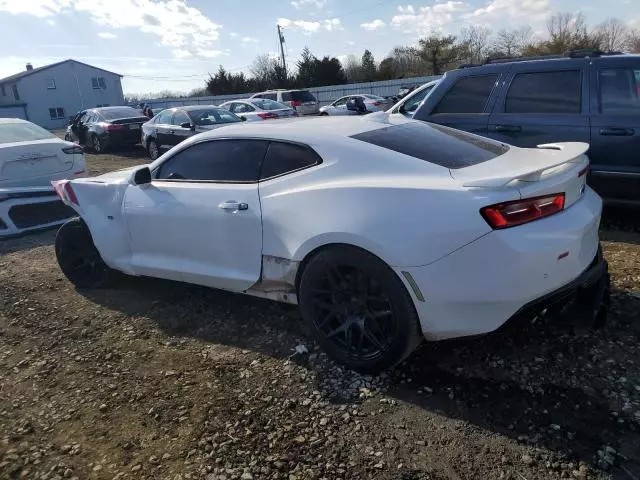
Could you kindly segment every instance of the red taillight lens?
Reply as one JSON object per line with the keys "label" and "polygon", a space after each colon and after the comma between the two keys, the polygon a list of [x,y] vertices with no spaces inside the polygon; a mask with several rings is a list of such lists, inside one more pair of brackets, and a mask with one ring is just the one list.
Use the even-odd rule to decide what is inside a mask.
{"label": "red taillight lens", "polygon": [[77,205],[79,205],[79,203],[76,195],[72,188],[71,183],[67,182],[64,186],[64,190],[68,199],[68,200]]}
{"label": "red taillight lens", "polygon": [[269,112],[265,112],[261,113],[258,113],[258,116],[263,119],[275,119],[279,118],[277,114]]}
{"label": "red taillight lens", "polygon": [[580,171],[578,174],[578,177],[581,177],[585,175],[589,172],[589,166],[587,166],[581,170]]}
{"label": "red taillight lens", "polygon": [[374,101],[373,104],[374,106],[378,106],[382,105],[382,102],[378,101]]}
{"label": "red taillight lens", "polygon": [[303,105],[303,102],[301,101],[291,101],[290,104],[293,107],[298,107]]}
{"label": "red taillight lens", "polygon": [[83,154],[83,148],[77,145],[76,145],[68,147],[62,148],[62,151],[66,154]]}
{"label": "red taillight lens", "polygon": [[502,229],[524,224],[533,221],[558,213],[564,209],[565,201],[565,194],[562,193],[561,193],[501,203],[482,208],[480,212],[483,217],[492,228],[497,229]]}
{"label": "red taillight lens", "polygon": [[127,129],[127,125],[121,124],[106,124],[104,128],[106,132],[110,132],[123,131]]}

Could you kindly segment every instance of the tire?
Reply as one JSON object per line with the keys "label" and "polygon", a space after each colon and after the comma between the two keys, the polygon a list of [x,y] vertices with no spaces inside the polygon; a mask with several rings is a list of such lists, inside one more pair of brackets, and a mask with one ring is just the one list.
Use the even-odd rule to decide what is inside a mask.
{"label": "tire", "polygon": [[116,272],[107,266],[102,259],[93,242],[89,229],[81,218],[73,218],[63,224],[56,235],[55,248],[56,259],[64,275],[77,287],[82,289],[101,288],[109,286],[116,276]]}
{"label": "tire", "polygon": [[159,149],[157,144],[155,140],[150,140],[148,143],[147,147],[147,151],[149,156],[151,160],[155,160],[160,156],[159,153]]}
{"label": "tire", "polygon": [[327,116],[330,115],[326,112],[320,112],[319,116]]}
{"label": "tire", "polygon": [[302,315],[316,340],[329,357],[353,370],[367,374],[373,374],[394,366],[407,357],[419,344],[423,337],[413,302],[401,280],[386,264],[372,254],[354,247],[336,246],[321,251],[309,260],[301,274],[298,291],[298,297]]}
{"label": "tire", "polygon": [[71,143],[72,139],[69,133],[66,133],[64,139],[66,141],[70,141]]}
{"label": "tire", "polygon": [[95,134],[91,134],[91,143],[92,149],[94,153],[98,154],[102,153],[104,149],[101,142],[99,137]]}

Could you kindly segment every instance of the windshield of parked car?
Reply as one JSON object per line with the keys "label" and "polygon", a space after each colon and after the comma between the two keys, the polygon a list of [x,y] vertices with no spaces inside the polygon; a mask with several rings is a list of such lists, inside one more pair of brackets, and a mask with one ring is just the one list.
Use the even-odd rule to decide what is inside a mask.
{"label": "windshield of parked car", "polygon": [[190,117],[191,117],[196,125],[203,126],[225,123],[229,123],[242,122],[241,118],[229,111],[221,108],[202,108],[204,109],[191,110],[188,112]]}
{"label": "windshield of parked car", "polygon": [[474,165],[490,160],[507,152],[509,148],[506,144],[474,135],[466,132],[438,125],[419,122],[412,122],[372,130],[355,135],[351,137],[368,143],[429,162],[450,169],[462,168]]}
{"label": "windshield of parked car", "polygon": [[299,91],[291,91],[282,93],[282,100],[285,101],[312,102],[317,100],[310,92],[305,90]]}
{"label": "windshield of parked car", "polygon": [[31,123],[0,123],[0,144],[19,142],[41,140],[55,138],[55,135],[43,128]]}
{"label": "windshield of parked car", "polygon": [[141,112],[133,108],[127,107],[120,108],[108,109],[103,109],[97,110],[103,118],[108,121],[111,120],[126,118],[142,117]]}
{"label": "windshield of parked car", "polygon": [[289,109],[289,106],[272,100],[266,99],[250,99],[249,102],[254,105],[263,110],[272,110]]}

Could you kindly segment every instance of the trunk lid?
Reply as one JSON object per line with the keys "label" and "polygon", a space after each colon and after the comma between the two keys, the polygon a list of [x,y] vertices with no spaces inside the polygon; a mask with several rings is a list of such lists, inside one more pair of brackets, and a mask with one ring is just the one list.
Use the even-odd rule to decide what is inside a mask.
{"label": "trunk lid", "polygon": [[460,182],[463,187],[493,190],[511,189],[515,188],[520,192],[521,198],[529,198],[548,194],[565,193],[565,209],[583,197],[586,186],[586,175],[589,162],[586,152],[589,147],[587,143],[566,142],[540,145],[536,148],[527,149],[512,147],[505,153],[491,160],[468,167],[450,170],[452,177]]}
{"label": "trunk lid", "polygon": [[63,153],[62,148],[75,146],[69,142],[63,142],[58,139],[45,139],[34,141],[9,143],[0,145],[0,187],[49,185],[50,177],[62,172],[71,171],[76,160],[80,160],[81,155]]}

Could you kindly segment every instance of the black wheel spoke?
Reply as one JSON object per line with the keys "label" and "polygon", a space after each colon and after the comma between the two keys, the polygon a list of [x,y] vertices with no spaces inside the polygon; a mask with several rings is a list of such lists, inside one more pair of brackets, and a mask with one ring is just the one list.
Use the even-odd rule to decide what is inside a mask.
{"label": "black wheel spoke", "polygon": [[332,330],[328,333],[327,332],[326,338],[328,339],[333,337],[340,333],[343,333],[345,330],[345,324],[341,324],[340,326]]}
{"label": "black wheel spoke", "polygon": [[318,329],[323,330],[325,326],[327,326],[331,319],[335,317],[335,315],[331,310],[317,325]]}
{"label": "black wheel spoke", "polygon": [[368,322],[363,326],[362,331],[363,335],[366,337],[369,342],[371,342],[374,347],[379,350],[384,350],[385,345],[378,340],[378,339],[373,332],[372,332],[367,324]]}
{"label": "black wheel spoke", "polygon": [[339,312],[342,308],[342,304],[331,303],[320,299],[314,298],[313,301],[319,308],[335,313]]}
{"label": "black wheel spoke", "polygon": [[393,312],[390,310],[385,310],[381,311],[371,312],[367,317],[367,318],[374,319],[378,319],[388,317],[393,315]]}
{"label": "black wheel spoke", "polygon": [[352,347],[353,329],[351,325],[349,325],[346,329],[345,333],[346,339],[347,357],[351,359],[352,353],[351,354]]}

